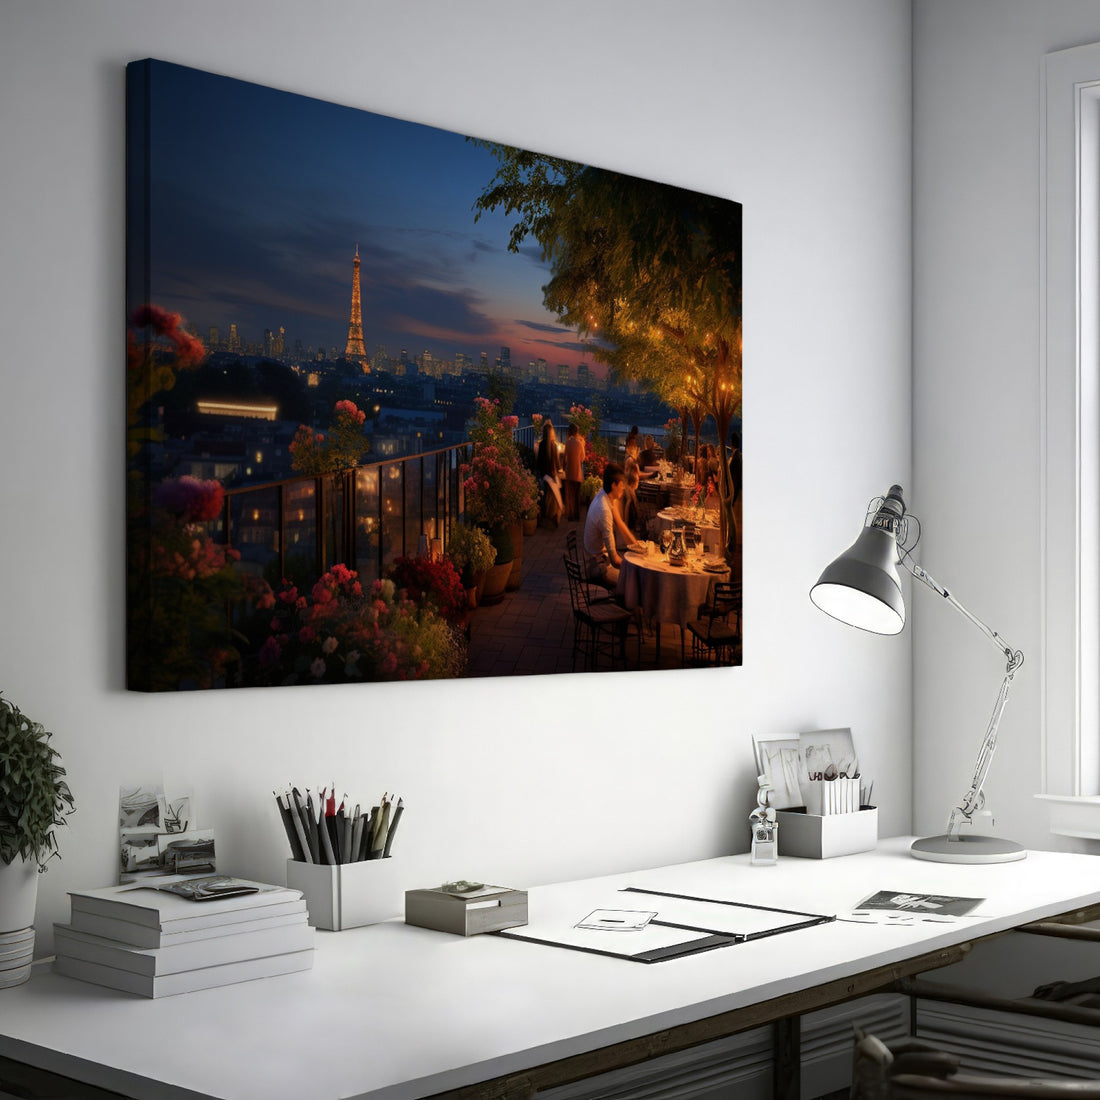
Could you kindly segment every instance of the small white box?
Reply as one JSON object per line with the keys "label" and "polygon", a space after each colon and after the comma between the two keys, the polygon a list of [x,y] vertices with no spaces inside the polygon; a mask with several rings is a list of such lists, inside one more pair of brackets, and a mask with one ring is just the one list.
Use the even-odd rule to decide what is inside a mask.
{"label": "small white box", "polygon": [[402,864],[391,857],[332,866],[305,863],[292,860],[287,860],[287,886],[301,891],[307,903],[309,924],[320,929],[341,930],[380,922],[403,914]]}
{"label": "small white box", "polygon": [[778,848],[780,857],[791,856],[822,859],[872,850],[877,846],[877,807],[864,807],[859,812],[821,815],[808,814],[803,810],[777,810]]}

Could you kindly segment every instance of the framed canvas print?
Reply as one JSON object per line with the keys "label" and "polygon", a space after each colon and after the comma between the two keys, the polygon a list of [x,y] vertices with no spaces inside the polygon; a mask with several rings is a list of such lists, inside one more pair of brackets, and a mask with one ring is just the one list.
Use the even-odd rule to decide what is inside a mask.
{"label": "framed canvas print", "polygon": [[[127,683],[145,691],[670,667],[690,659],[681,641],[721,585],[730,585],[699,665],[741,664],[741,206],[736,201],[157,61],[143,59],[127,66]],[[611,596],[623,613],[612,624],[591,608],[598,595]],[[571,588],[567,558],[580,578]]]}

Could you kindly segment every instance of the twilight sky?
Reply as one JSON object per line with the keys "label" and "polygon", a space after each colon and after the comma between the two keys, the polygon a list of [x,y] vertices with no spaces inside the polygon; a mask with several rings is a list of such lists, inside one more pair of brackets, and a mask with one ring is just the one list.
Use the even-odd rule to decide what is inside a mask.
{"label": "twilight sky", "polygon": [[473,203],[496,170],[496,159],[456,134],[157,61],[151,68],[151,296],[153,303],[179,312],[204,335],[215,324],[224,337],[233,321],[244,341],[259,341],[265,329],[285,327],[287,344],[344,348],[347,338],[354,250],[360,248],[363,336],[368,356],[381,343],[394,358],[406,347],[411,357],[427,349],[440,358],[489,352],[490,363],[507,344],[516,363],[542,357],[550,364],[587,362],[574,331],[562,328],[542,306],[541,286],[550,278],[533,243],[517,255],[506,251],[509,220],[495,213],[474,224]]}

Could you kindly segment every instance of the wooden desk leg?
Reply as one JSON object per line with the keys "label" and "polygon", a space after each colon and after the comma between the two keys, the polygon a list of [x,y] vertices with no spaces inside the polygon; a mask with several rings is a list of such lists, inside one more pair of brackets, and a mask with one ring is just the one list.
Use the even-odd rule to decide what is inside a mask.
{"label": "wooden desk leg", "polygon": [[800,1100],[801,1083],[800,1078],[801,1063],[800,1054],[800,1016],[794,1015],[776,1020],[773,1025],[773,1100]]}

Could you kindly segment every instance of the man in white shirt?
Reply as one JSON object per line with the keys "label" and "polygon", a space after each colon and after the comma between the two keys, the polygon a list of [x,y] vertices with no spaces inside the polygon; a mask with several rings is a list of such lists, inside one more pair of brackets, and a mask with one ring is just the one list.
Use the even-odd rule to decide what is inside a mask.
{"label": "man in white shirt", "polygon": [[587,577],[612,590],[616,585],[622,560],[616,549],[615,542],[616,528],[622,528],[629,540],[633,538],[619,514],[617,505],[625,490],[626,482],[623,467],[611,462],[604,468],[603,487],[590,504],[585,524],[583,539]]}

